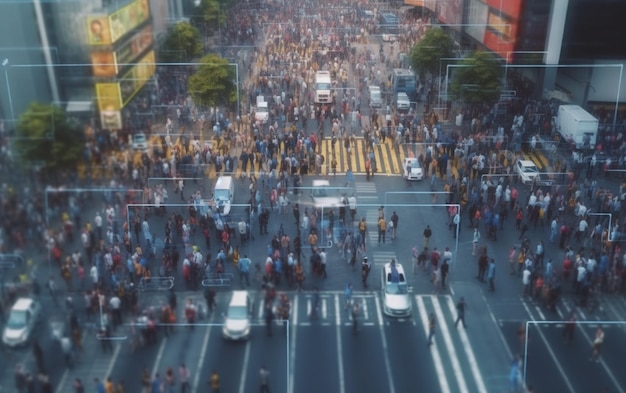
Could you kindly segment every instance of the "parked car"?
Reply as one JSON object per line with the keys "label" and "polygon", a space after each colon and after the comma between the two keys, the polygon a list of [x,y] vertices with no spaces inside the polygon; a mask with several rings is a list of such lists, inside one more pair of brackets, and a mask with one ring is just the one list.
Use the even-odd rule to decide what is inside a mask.
{"label": "parked car", "polygon": [[148,141],[144,133],[140,132],[132,134],[132,146],[134,150],[139,150],[144,151],[148,149]]}
{"label": "parked car", "polygon": [[381,270],[381,288],[383,303],[383,312],[389,316],[400,317],[410,316],[412,309],[412,305],[409,293],[409,289],[404,271],[401,264],[392,261],[385,264]]}
{"label": "parked car", "polygon": [[518,159],[515,164],[515,171],[519,177],[520,181],[524,184],[531,184],[534,179],[539,176],[539,170],[531,160],[526,160]]}
{"label": "parked car", "polygon": [[399,112],[401,112],[405,113],[409,111],[411,105],[410,100],[408,96],[405,92],[399,92],[398,94],[397,92],[396,103],[396,107]]}
{"label": "parked car", "polygon": [[403,175],[404,179],[409,180],[423,180],[424,176],[424,172],[422,167],[417,158],[409,157],[404,159],[403,170]]}
{"label": "parked car", "polygon": [[6,324],[4,328],[2,339],[3,343],[10,347],[15,347],[26,344],[30,339],[40,317],[41,310],[41,306],[36,300],[26,297],[18,298],[12,307]]}

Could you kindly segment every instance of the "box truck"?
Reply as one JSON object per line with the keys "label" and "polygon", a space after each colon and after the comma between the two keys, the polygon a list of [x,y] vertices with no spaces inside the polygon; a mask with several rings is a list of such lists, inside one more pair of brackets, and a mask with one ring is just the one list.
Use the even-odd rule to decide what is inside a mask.
{"label": "box truck", "polygon": [[314,100],[316,104],[321,104],[332,103],[332,86],[331,75],[329,71],[319,71],[315,73],[314,96]]}
{"label": "box truck", "polygon": [[578,105],[561,105],[559,108],[557,122],[557,131],[561,137],[578,149],[591,149],[595,148],[599,122],[595,117],[590,114]]}

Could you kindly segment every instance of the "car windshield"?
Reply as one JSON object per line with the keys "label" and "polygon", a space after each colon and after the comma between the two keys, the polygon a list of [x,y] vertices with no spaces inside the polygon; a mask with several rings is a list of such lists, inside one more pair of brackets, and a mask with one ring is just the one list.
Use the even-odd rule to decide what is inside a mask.
{"label": "car windshield", "polygon": [[419,164],[418,161],[413,161],[411,162],[410,163],[410,168],[412,169],[419,168]]}
{"label": "car windshield", "polygon": [[315,188],[312,192],[313,196],[316,197],[331,197],[336,195],[333,195],[333,190],[327,188],[319,187],[320,188]]}
{"label": "car windshield", "polygon": [[24,327],[26,325],[27,321],[27,315],[25,311],[19,311],[13,310],[10,315],[9,319],[6,326],[12,329],[20,329]]}
{"label": "car windshield", "polygon": [[234,307],[234,306],[229,308],[227,318],[230,319],[238,320],[247,319],[248,315],[246,308],[242,306]]}
{"label": "car windshield", "polygon": [[522,168],[523,172],[528,173],[538,172],[538,170],[536,166],[532,165],[533,166],[523,166]]}
{"label": "car windshield", "polygon": [[215,192],[214,197],[216,201],[228,201],[229,199],[229,191],[227,190],[215,190]]}
{"label": "car windshield", "polygon": [[146,139],[144,135],[140,134],[136,134],[133,136],[133,140],[137,143],[141,143],[146,141]]}
{"label": "car windshield", "polygon": [[397,295],[402,294],[407,294],[408,292],[408,288],[406,283],[388,283],[386,287],[386,290],[387,294]]}

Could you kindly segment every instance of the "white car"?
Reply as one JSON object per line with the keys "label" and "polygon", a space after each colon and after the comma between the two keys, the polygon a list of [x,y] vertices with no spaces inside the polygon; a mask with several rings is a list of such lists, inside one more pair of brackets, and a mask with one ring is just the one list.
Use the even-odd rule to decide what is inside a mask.
{"label": "white car", "polygon": [[132,136],[132,146],[134,150],[140,150],[144,151],[148,149],[148,141],[144,133],[138,132],[140,133],[134,133]]}
{"label": "white car", "polygon": [[229,340],[244,340],[248,339],[250,335],[251,325],[252,301],[247,291],[239,290],[233,292],[228,307],[227,312],[224,316],[224,322],[222,330],[224,339]]}
{"label": "white car", "polygon": [[409,180],[423,180],[424,176],[424,172],[422,167],[417,158],[411,157],[404,159],[403,168],[403,175],[404,179]]}
{"label": "white car", "polygon": [[535,178],[539,177],[539,170],[534,163],[530,160],[526,160],[518,159],[515,164],[515,171],[519,177],[520,181],[524,184],[531,184]]}
{"label": "white car", "polygon": [[345,205],[343,201],[343,198],[340,194],[339,188],[330,187],[330,184],[328,180],[313,180],[312,184],[311,199],[316,209],[329,208],[337,208]]}
{"label": "white car", "polygon": [[41,310],[39,303],[35,300],[30,298],[18,298],[11,309],[8,320],[4,328],[2,339],[3,343],[10,347],[16,347],[27,343],[28,342],[39,319]]}
{"label": "white car", "polygon": [[403,267],[394,260],[385,264],[381,270],[381,287],[383,303],[383,310],[386,315],[397,317],[405,317],[410,315],[412,310],[412,305],[409,293],[409,289]]}
{"label": "white car", "polygon": [[399,112],[408,112],[410,108],[410,100],[408,96],[405,92],[399,92],[398,94],[397,92],[396,103],[396,107]]}

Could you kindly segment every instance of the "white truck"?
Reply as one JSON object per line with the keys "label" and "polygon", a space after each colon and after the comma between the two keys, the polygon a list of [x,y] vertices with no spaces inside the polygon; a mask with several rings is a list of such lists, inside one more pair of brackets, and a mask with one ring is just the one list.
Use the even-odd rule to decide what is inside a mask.
{"label": "white truck", "polygon": [[557,132],[569,143],[573,145],[578,149],[591,149],[595,148],[599,122],[595,117],[590,114],[578,105],[561,105],[559,108],[557,122]]}
{"label": "white truck", "polygon": [[331,75],[329,71],[317,71],[315,75],[314,92],[314,100],[316,104],[323,104],[332,102],[332,86]]}
{"label": "white truck", "polygon": [[269,111],[268,102],[264,100],[264,96],[259,95],[256,99],[256,107],[254,108],[255,120],[256,122],[260,122],[261,124],[265,124],[269,119]]}

